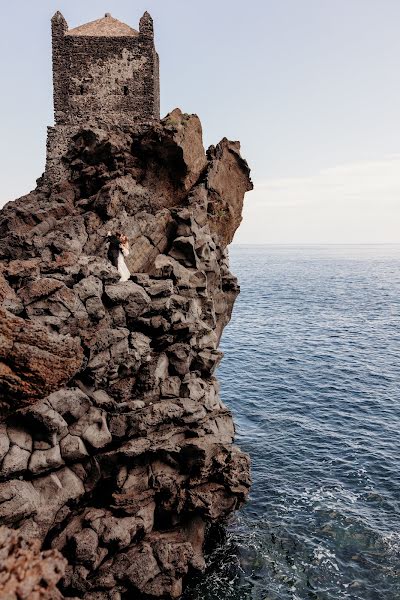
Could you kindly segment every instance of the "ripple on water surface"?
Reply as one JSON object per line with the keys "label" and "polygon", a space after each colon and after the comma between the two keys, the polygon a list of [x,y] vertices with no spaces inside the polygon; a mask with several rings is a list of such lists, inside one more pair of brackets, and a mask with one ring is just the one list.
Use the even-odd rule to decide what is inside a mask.
{"label": "ripple on water surface", "polygon": [[225,356],[219,371],[223,400],[233,409],[238,430],[237,441],[252,457],[253,487],[249,503],[231,523],[227,536],[209,554],[207,576],[193,583],[185,595],[186,600],[400,600],[400,246],[336,246],[304,247],[239,246],[231,248],[231,269],[240,279],[242,291],[235,305],[232,320],[224,333],[222,344]]}

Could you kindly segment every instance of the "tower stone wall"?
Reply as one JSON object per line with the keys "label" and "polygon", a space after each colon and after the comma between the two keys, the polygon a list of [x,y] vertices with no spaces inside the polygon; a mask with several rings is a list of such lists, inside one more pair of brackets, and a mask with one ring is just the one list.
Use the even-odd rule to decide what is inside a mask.
{"label": "tower stone wall", "polygon": [[52,20],[53,68],[55,124],[74,125],[89,121],[109,125],[129,125],[156,120],[160,118],[159,75],[159,61],[154,44],[153,24],[151,16],[147,13],[142,17],[138,32],[108,15],[98,21],[70,30],[63,16],[58,11]]}
{"label": "tower stone wall", "polygon": [[53,85],[55,127],[48,127],[46,173],[47,179],[54,183],[64,178],[66,173],[61,158],[66,152],[71,137],[87,124],[109,130],[115,127],[143,127],[160,120],[159,58],[154,45],[153,20],[147,11],[141,18],[138,31],[106,14],[103,18],[70,30],[62,13],[58,12],[52,18],[52,39]]}

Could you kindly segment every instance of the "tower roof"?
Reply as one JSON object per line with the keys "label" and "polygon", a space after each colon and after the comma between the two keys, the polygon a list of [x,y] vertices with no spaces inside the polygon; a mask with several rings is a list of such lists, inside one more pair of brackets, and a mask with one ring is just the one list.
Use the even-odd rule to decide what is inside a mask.
{"label": "tower roof", "polygon": [[65,35],[76,36],[111,37],[116,37],[129,36],[134,37],[140,35],[137,31],[128,25],[114,18],[108,13],[102,18],[77,27],[68,31]]}

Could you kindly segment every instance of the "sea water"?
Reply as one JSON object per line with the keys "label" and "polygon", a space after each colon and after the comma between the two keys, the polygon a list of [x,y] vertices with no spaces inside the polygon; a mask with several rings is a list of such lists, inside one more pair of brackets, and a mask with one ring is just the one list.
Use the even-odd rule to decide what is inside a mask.
{"label": "sea water", "polygon": [[222,346],[225,356],[218,371],[222,397],[235,416],[238,445],[251,456],[253,485],[248,504],[232,519],[226,536],[207,557],[207,574],[191,584],[184,598],[191,600],[399,600],[400,595],[400,245],[328,246],[232,246],[230,254],[232,271],[238,276],[241,288],[230,323],[224,331]]}

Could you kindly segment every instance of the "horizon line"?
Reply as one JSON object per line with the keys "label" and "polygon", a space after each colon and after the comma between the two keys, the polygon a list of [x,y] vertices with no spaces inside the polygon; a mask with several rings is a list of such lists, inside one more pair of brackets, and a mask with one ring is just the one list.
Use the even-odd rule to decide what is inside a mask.
{"label": "horizon line", "polygon": [[233,242],[228,246],[389,246],[400,245],[400,240],[395,242]]}

